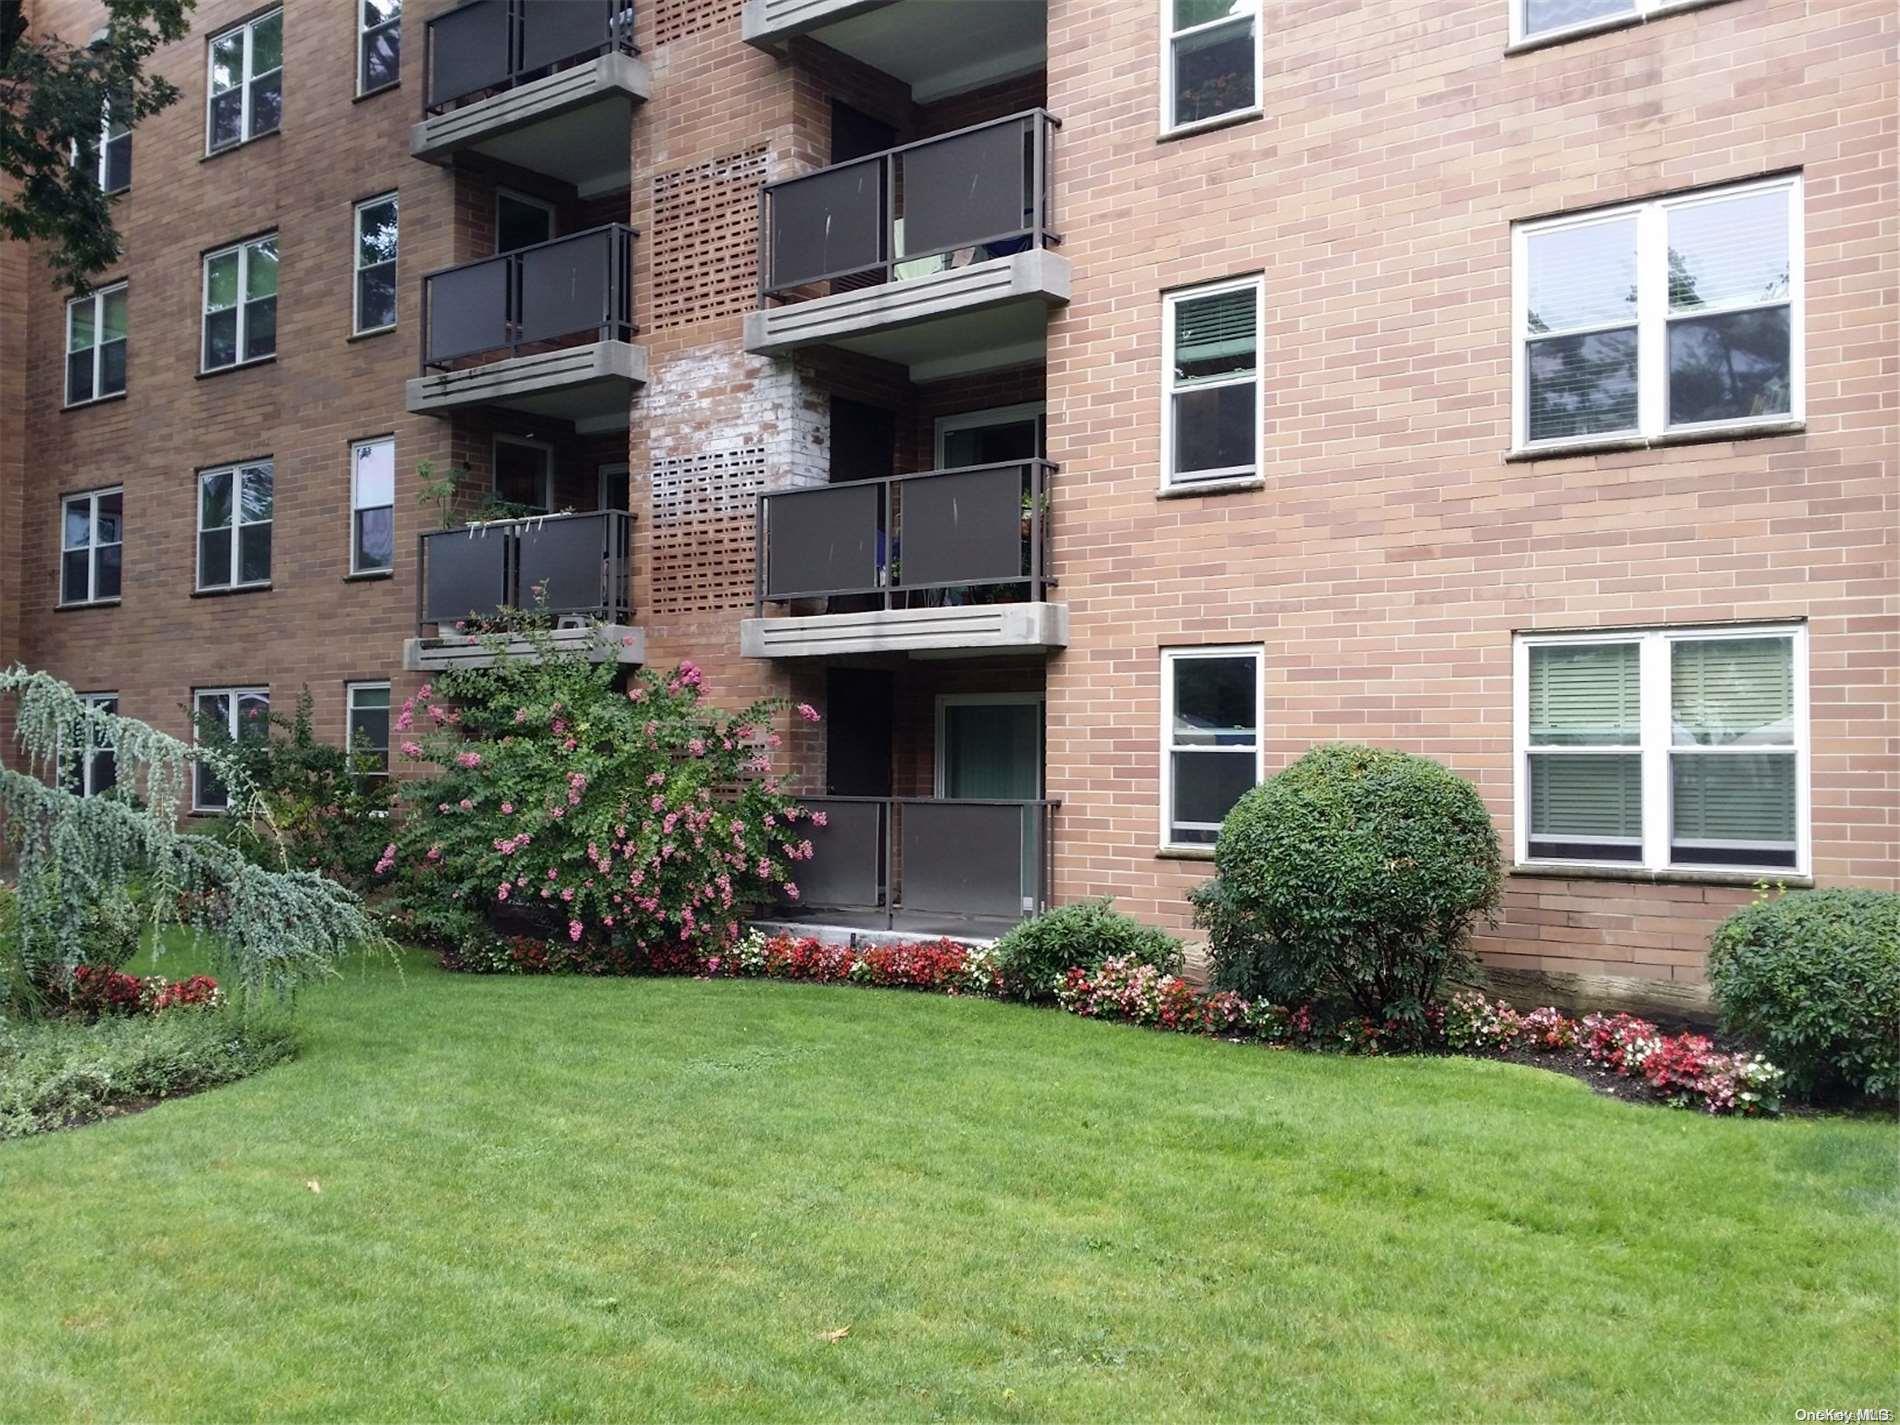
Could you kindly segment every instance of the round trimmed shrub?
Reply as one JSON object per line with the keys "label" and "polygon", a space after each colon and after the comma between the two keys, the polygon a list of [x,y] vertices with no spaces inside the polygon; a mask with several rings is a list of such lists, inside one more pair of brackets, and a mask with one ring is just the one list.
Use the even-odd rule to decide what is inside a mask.
{"label": "round trimmed shrub", "polygon": [[1430,759],[1357,744],[1326,744],[1315,748],[1237,802],[1224,821],[1216,846],[1217,877],[1193,895],[1199,925],[1208,930],[1216,984],[1283,1003],[1336,1002],[1375,1019],[1420,1025],[1448,973],[1466,968],[1471,927],[1497,907],[1501,869],[1498,842],[1485,805],[1471,784]]}
{"label": "round trimmed shrub", "polygon": [[1796,892],[1759,901],[1730,917],[1714,933],[1707,967],[1727,1029],[1759,1047],[1788,1074],[1791,1089],[1822,1098],[1856,1094],[1888,1099],[1900,1098],[1900,893],[1838,889]]}
{"label": "round trimmed shrub", "polygon": [[1112,898],[1061,906],[1018,925],[997,941],[994,951],[997,972],[1004,994],[1028,1000],[1052,1000],[1070,967],[1093,971],[1111,957],[1129,957],[1173,975],[1182,967],[1182,947],[1172,936],[1113,909]]}

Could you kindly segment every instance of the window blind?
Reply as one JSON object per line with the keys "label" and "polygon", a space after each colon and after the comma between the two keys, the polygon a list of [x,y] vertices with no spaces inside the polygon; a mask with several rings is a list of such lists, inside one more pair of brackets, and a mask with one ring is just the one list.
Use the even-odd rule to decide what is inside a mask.
{"label": "window blind", "polygon": [[1229,368],[1250,365],[1256,342],[1255,292],[1252,287],[1179,302],[1176,306],[1175,366],[1182,376],[1210,374],[1204,371],[1189,371],[1192,367],[1210,361],[1221,361]]}
{"label": "window blind", "polygon": [[1793,745],[1794,679],[1791,641],[1783,637],[1725,640],[1681,640],[1673,644],[1671,666],[1671,714],[1675,744],[1721,745],[1734,743]]}
{"label": "window blind", "polygon": [[1530,759],[1530,825],[1533,839],[1584,843],[1607,838],[1639,842],[1642,836],[1641,757],[1634,754],[1532,755]]}
{"label": "window blind", "polygon": [[1677,753],[1672,758],[1672,836],[1676,842],[1732,842],[1794,846],[1796,831],[1795,757],[1790,753],[1703,754]]}
{"label": "window blind", "polygon": [[1530,739],[1534,745],[1593,746],[1636,745],[1640,735],[1640,661],[1637,643],[1538,647],[1531,650],[1529,668]]}

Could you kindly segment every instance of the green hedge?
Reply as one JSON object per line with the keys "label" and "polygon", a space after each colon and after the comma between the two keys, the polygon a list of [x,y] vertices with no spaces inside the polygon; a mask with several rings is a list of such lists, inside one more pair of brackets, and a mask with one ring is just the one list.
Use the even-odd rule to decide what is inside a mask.
{"label": "green hedge", "polygon": [[1182,945],[1170,935],[1113,909],[1112,900],[1104,899],[1059,907],[1016,926],[994,946],[998,970],[1006,994],[1027,1000],[1051,1000],[1069,968],[1097,969],[1108,958],[1129,957],[1174,975],[1182,968]]}
{"label": "green hedge", "polygon": [[1842,889],[1798,892],[1759,901],[1726,920],[1713,937],[1707,968],[1728,1029],[1759,1047],[1788,1074],[1791,1087],[1814,1098],[1861,1094],[1890,1099],[1900,1097],[1900,893]]}

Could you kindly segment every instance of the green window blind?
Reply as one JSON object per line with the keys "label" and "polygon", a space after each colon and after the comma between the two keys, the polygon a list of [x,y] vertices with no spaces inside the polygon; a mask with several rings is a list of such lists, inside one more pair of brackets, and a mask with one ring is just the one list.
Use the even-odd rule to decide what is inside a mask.
{"label": "green window blind", "polygon": [[1640,736],[1640,657],[1637,643],[1538,646],[1529,651],[1529,718],[1531,743],[1549,746],[1636,746]]}
{"label": "green window blind", "polygon": [[1530,827],[1533,838],[1561,841],[1638,840],[1642,837],[1641,758],[1635,754],[1533,754],[1530,758]]}
{"label": "green window blind", "polygon": [[1215,377],[1253,369],[1256,349],[1256,291],[1251,287],[1178,302],[1175,307],[1175,364],[1177,380]]}
{"label": "green window blind", "polygon": [[1794,680],[1791,639],[1779,637],[1711,640],[1677,640],[1672,646],[1671,709],[1674,744],[1722,745],[1737,743],[1792,746],[1794,734]]}
{"label": "green window blind", "polygon": [[1793,846],[1796,834],[1795,757],[1787,753],[1700,754],[1679,753],[1672,755],[1672,838],[1677,842],[1741,842]]}

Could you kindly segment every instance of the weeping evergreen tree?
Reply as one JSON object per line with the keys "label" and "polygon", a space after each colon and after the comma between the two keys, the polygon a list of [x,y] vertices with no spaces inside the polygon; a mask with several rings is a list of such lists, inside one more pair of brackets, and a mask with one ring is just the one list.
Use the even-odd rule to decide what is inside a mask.
{"label": "weeping evergreen tree", "polygon": [[[300,983],[331,972],[344,953],[363,946],[387,947],[357,895],[314,872],[261,868],[218,839],[181,832],[178,813],[194,766],[203,763],[228,791],[233,810],[262,809],[240,763],[225,749],[191,745],[140,722],[90,705],[59,679],[17,666],[0,670],[0,718],[11,708],[18,766],[0,757],[0,837],[17,862],[17,927],[7,972],[16,1002],[31,1008],[36,986],[58,983],[88,959],[85,928],[93,906],[138,884],[154,925],[183,925],[206,941],[228,989],[251,1001],[266,994],[286,996]],[[66,788],[78,757],[109,750],[117,761],[119,791],[101,796],[80,796]]]}

